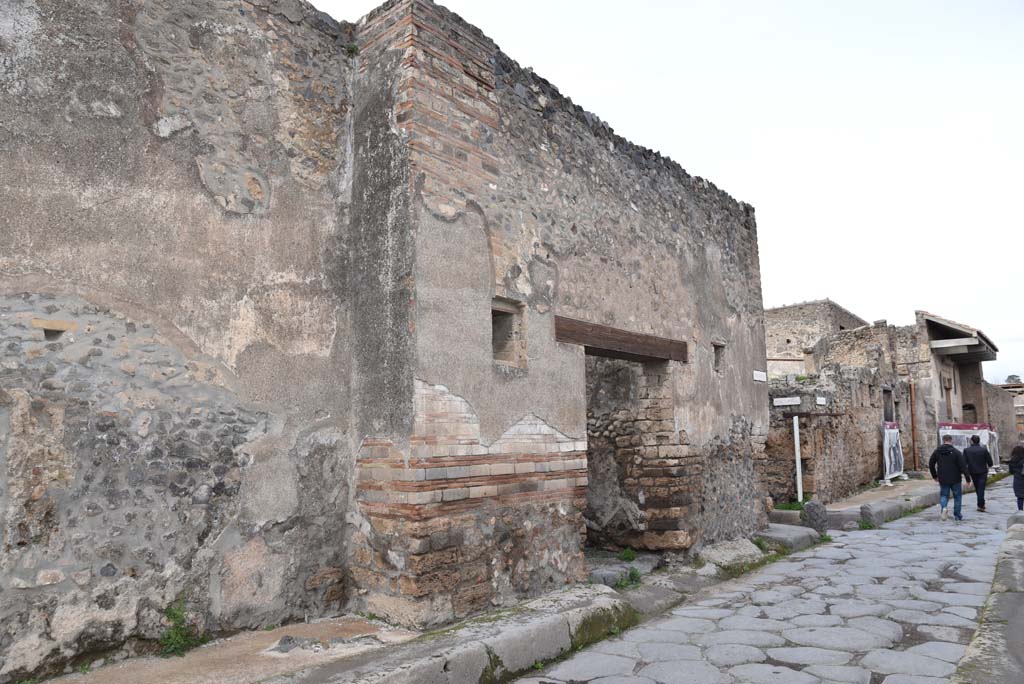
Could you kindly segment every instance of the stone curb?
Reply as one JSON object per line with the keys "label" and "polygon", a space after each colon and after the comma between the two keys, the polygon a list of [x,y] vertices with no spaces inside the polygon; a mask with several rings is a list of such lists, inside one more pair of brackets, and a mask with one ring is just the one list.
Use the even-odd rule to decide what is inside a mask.
{"label": "stone curb", "polygon": [[1019,684],[1024,681],[1024,656],[1019,647],[1024,629],[1024,514],[1013,514],[1008,520],[1008,532],[997,556],[992,592],[983,610],[978,628],[952,680],[953,684]]}
{"label": "stone curb", "polygon": [[629,602],[615,591],[602,585],[572,587],[528,602],[513,609],[479,617],[446,629],[426,634],[408,643],[368,655],[364,659],[339,661],[288,675],[263,680],[262,684],[464,684],[475,682],[494,684],[511,681],[532,670],[535,663],[553,661],[637,624],[638,615]]}
{"label": "stone curb", "polygon": [[793,525],[784,525],[772,523],[767,528],[755,534],[754,538],[763,540],[772,546],[779,547],[789,551],[799,551],[811,547],[819,541],[820,535],[811,528]]}

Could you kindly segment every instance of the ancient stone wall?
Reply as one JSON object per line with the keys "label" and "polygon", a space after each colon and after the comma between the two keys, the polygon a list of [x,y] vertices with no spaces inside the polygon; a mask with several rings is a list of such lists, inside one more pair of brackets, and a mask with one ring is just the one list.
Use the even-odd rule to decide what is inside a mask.
{"label": "ancient stone wall", "polygon": [[[400,54],[395,85],[395,123],[408,145],[415,243],[415,327],[413,343],[417,387],[437,387],[472,410],[475,444],[468,453],[451,454],[445,441],[409,442],[421,463],[473,464],[528,418],[562,439],[582,444],[587,435],[584,349],[555,342],[553,320],[556,314],[688,342],[691,353],[687,364],[671,364],[660,380],[664,429],[654,430],[646,447],[684,450],[698,464],[711,452],[727,454],[750,474],[766,431],[766,386],[753,380],[764,359],[756,233],[752,209],[656,154],[623,141],[595,117],[575,106],[551,85],[513,62],[476,28],[431,2],[408,0],[388,3],[359,23],[360,54],[381,50]],[[482,495],[466,511],[466,525],[488,530],[472,550],[455,534],[441,572],[449,578],[436,613],[424,594],[409,598],[366,577],[360,601],[386,608],[412,622],[425,622],[463,602],[454,571],[480,554],[501,554],[502,539],[489,523],[498,509],[521,528],[544,529],[548,538],[565,540],[561,555],[521,555],[521,566],[554,582],[573,575],[581,557],[579,519],[556,511],[571,511],[583,495],[582,478],[545,477],[543,505],[521,505],[533,492],[494,496],[499,480],[480,472],[467,488]],[[393,538],[420,534],[406,521],[438,515],[444,502],[416,503],[389,523],[375,497],[392,497],[396,484],[360,488],[360,509],[369,546],[384,549]],[[690,494],[687,503],[670,504],[671,495],[656,507],[672,517],[659,521],[661,537],[693,542],[703,522]],[[499,604],[539,588],[488,571],[472,605]],[[425,578],[428,571],[409,564],[421,551],[401,546],[373,561],[375,576]],[[387,449],[396,469],[408,438],[399,431],[377,434],[378,441],[361,452],[360,470],[374,468],[372,452]],[[723,535],[752,529],[764,522],[763,496],[747,496],[739,523]],[[515,351],[495,351],[496,319],[513,316],[503,330],[515,330]],[[550,457],[546,443],[534,443],[515,458],[543,463]],[[752,481],[722,477],[715,493],[753,487]],[[430,423],[416,408],[414,425]],[[650,464],[654,468],[680,468],[682,464]],[[679,476],[658,472],[659,480]]]}
{"label": "ancient stone wall", "polygon": [[[883,372],[863,367],[830,365],[798,385],[787,384],[785,380],[773,380],[771,390],[772,398],[800,398],[800,405],[773,406],[771,410],[772,425],[768,438],[768,490],[775,501],[793,501],[796,495],[794,446],[792,413],[808,414],[799,416],[804,490],[826,504],[848,496],[882,476],[882,426],[885,410],[884,387],[891,387],[896,401],[904,405],[907,400],[907,387],[901,383],[892,384]],[[905,427],[901,424],[901,438],[906,456],[909,446]]]}
{"label": "ancient stone wall", "polygon": [[347,600],[344,564],[355,446],[349,423],[353,372],[350,320],[381,305],[352,297],[350,220],[365,227],[377,221],[365,207],[369,187],[393,184],[378,151],[355,139],[363,125],[350,115],[357,90],[371,85],[355,79],[352,30],[298,1],[94,3],[22,0],[0,4],[0,176],[5,203],[0,222],[0,410],[3,432],[0,489],[0,593],[0,681],[22,679],[78,657],[155,639],[166,629],[163,611],[173,600],[182,601],[190,621],[211,632],[266,625],[340,610]]}
{"label": "ancient stone wall", "polygon": [[[435,624],[581,579],[587,431],[585,350],[554,340],[554,314],[686,342],[687,358],[647,369],[631,497],[645,505],[646,537],[677,547],[748,533],[766,522],[760,474],[767,428],[763,317],[754,210],[656,153],[632,145],[505,55],[478,30],[426,0],[391,0],[355,25],[337,23],[299,0],[95,2],[20,0],[0,5],[0,183],[7,203],[0,217],[0,319],[3,530],[0,679],[40,674],[89,653],[154,639],[166,627],[160,613],[180,599],[192,623],[214,632],[265,625],[349,608],[370,610],[410,624]],[[501,320],[513,321],[515,353],[497,353]]]}
{"label": "ancient stone wall", "polygon": [[999,436],[999,450],[998,457],[1004,462],[1009,460],[1011,449],[1020,442],[1021,436],[1018,430],[1014,402],[1014,396],[996,385],[985,382],[983,386],[986,397],[986,402],[988,413],[988,422],[994,426]]}
{"label": "ancient stone wall", "polygon": [[[587,525],[593,542],[649,549],[688,549],[707,531],[701,517],[705,464],[704,459],[691,451],[686,434],[674,430],[670,363],[639,363],[587,356],[589,488],[587,494]],[[734,522],[740,526],[758,523],[740,519]]]}
{"label": "ancient stone wall", "polygon": [[769,309],[765,311],[765,331],[769,373],[773,378],[788,375],[802,375],[806,373],[804,356],[805,350],[811,348],[825,336],[845,330],[850,330],[867,325],[865,321],[830,300],[825,299]]}
{"label": "ancient stone wall", "polygon": [[[768,479],[772,497],[795,498],[795,473],[792,413],[817,414],[800,416],[802,439],[801,449],[805,471],[804,488],[826,503],[849,495],[882,475],[882,421],[899,423],[906,470],[912,469],[910,398],[909,385],[900,373],[896,329],[881,322],[825,335],[812,349],[807,358],[808,369],[814,373],[801,381],[780,378],[772,381],[771,428],[768,443]],[[799,406],[774,406],[774,399],[800,398]]]}

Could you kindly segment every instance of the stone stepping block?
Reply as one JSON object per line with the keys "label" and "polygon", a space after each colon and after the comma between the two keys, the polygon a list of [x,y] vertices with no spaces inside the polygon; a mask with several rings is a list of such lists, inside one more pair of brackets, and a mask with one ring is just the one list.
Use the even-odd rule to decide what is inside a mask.
{"label": "stone stepping block", "polygon": [[894,642],[883,635],[875,634],[848,627],[831,627],[815,628],[796,628],[782,633],[784,638],[798,645],[853,652],[862,652],[871,650],[891,647]]}
{"label": "stone stepping block", "polygon": [[727,667],[745,664],[764,662],[768,658],[760,648],[739,644],[717,644],[706,649],[705,656],[709,662],[719,667]]}
{"label": "stone stepping block", "polygon": [[946,661],[907,651],[876,650],[870,652],[861,659],[861,666],[883,674],[900,674],[916,676],[937,677],[946,677],[953,674],[956,670],[956,666]]}
{"label": "stone stepping block", "polygon": [[736,678],[736,681],[746,684],[820,684],[819,680],[812,675],[782,666],[762,664],[748,664],[734,667],[729,670],[729,674]]}
{"label": "stone stepping block", "polygon": [[804,672],[820,678],[825,681],[846,684],[870,684],[872,677],[872,673],[868,670],[858,667],[850,666],[838,666],[816,665],[803,669]]}
{"label": "stone stepping block", "polygon": [[639,671],[638,676],[652,679],[661,684],[733,684],[733,678],[721,672],[709,663],[689,661],[678,661],[676,662],[662,662],[649,665]]}
{"label": "stone stepping block", "polygon": [[592,653],[583,658],[574,658],[557,665],[547,673],[550,677],[564,681],[586,681],[600,677],[612,675],[623,675],[632,674],[637,662],[627,657],[596,653]]}
{"label": "stone stepping block", "polygon": [[799,551],[811,546],[819,541],[820,535],[815,531],[805,527],[772,523],[767,529],[758,533],[755,538],[761,539],[770,544],[793,551]]}
{"label": "stone stepping block", "polygon": [[852,654],[840,651],[810,647],[769,648],[766,652],[771,659],[782,663],[798,665],[845,665],[851,660]]}

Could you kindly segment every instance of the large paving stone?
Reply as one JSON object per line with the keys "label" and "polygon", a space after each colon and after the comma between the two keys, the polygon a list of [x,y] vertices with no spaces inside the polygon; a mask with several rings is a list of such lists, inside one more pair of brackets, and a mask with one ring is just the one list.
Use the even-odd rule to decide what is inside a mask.
{"label": "large paving stone", "polygon": [[738,616],[722,619],[718,624],[719,628],[725,630],[739,630],[780,632],[791,626],[785,622],[777,620]]}
{"label": "large paving stone", "polygon": [[718,644],[705,649],[705,658],[717,667],[727,667],[744,664],[763,662],[768,658],[760,648],[739,644]]}
{"label": "large paving stone", "polygon": [[888,676],[883,680],[883,684],[950,684],[949,678],[938,678],[898,674]]}
{"label": "large paving stone", "polygon": [[946,677],[954,673],[956,669],[954,665],[948,662],[909,651],[877,650],[870,652],[863,657],[860,664],[863,667],[882,674],[901,674],[917,676],[940,677]]}
{"label": "large paving stone", "polygon": [[836,626],[842,624],[842,618],[836,615],[802,615],[789,620],[792,625],[798,627],[823,627]]}
{"label": "large paving stone", "polygon": [[[592,680],[590,684],[657,684],[652,680],[644,677],[632,676],[613,676],[609,677],[604,677]],[[523,684],[522,680],[519,680],[519,684]]]}
{"label": "large paving stone", "polygon": [[670,613],[681,617],[686,617],[716,620],[734,615],[736,611],[728,609],[694,606],[677,608]]}
{"label": "large paving stone", "polygon": [[604,653],[605,654],[622,656],[636,659],[639,658],[639,644],[635,642],[630,642],[622,640],[610,640],[595,644],[590,648],[588,652]]}
{"label": "large paving stone", "polygon": [[627,657],[595,653],[586,653],[561,663],[557,665],[548,672],[549,677],[565,681],[586,681],[600,677],[632,674],[637,662]]}
{"label": "large paving stone", "polygon": [[896,644],[904,638],[904,629],[899,623],[892,621],[872,616],[866,616],[864,617],[854,618],[846,622],[848,626],[868,632],[884,635]]}
{"label": "large paving stone", "polygon": [[663,643],[643,643],[638,646],[640,659],[646,662],[654,662],[676,660],[702,660],[702,654],[701,649],[695,646]]}
{"label": "large paving stone", "polygon": [[821,648],[854,652],[867,651],[872,649],[887,648],[892,645],[892,641],[884,636],[870,633],[857,629],[846,627],[831,627],[815,628],[796,628],[783,632],[783,637],[796,644]]}
{"label": "large paving stone", "polygon": [[658,629],[650,627],[641,627],[641,628],[629,630],[622,636],[623,640],[636,643],[647,642],[659,642],[668,643],[685,644],[690,642],[690,635],[684,632],[664,629]]}
{"label": "large paving stone", "polygon": [[890,611],[889,606],[881,603],[873,602],[862,600],[849,600],[833,604],[830,609],[830,613],[846,619],[865,616],[880,616]]}
{"label": "large paving stone", "polygon": [[764,555],[761,550],[748,539],[740,539],[731,541],[720,542],[704,548],[697,556],[703,561],[719,566],[726,566],[744,563],[752,563],[761,559]]}
{"label": "large paving stone", "polygon": [[976,628],[976,622],[944,612],[934,613],[927,613],[920,611],[897,609],[886,615],[889,619],[904,623],[918,625],[934,625],[972,629]]}
{"label": "large paving stone", "polygon": [[922,625],[917,628],[919,633],[928,638],[941,641],[956,642],[966,641],[969,636],[966,632],[957,628],[931,625]]}
{"label": "large paving stone", "polygon": [[846,684],[870,684],[872,677],[872,673],[868,670],[858,667],[850,666],[838,666],[816,665],[804,669],[803,672],[807,673],[820,678],[825,681]]}
{"label": "large paving stone", "polygon": [[709,620],[699,618],[679,617],[674,617],[664,620],[659,620],[648,625],[649,629],[664,630],[669,630],[693,634],[707,633],[713,631],[716,627],[715,623]]}
{"label": "large paving stone", "polygon": [[928,642],[906,649],[906,652],[921,655],[946,661],[955,664],[961,660],[966,652],[967,646],[948,642],[936,641],[938,642]]}
{"label": "large paving stone", "polygon": [[662,662],[649,665],[638,672],[638,676],[650,678],[661,684],[733,684],[734,678],[723,673],[708,663],[689,661],[679,661],[677,662]]}
{"label": "large paving stone", "polygon": [[765,652],[771,659],[783,663],[801,665],[846,665],[852,657],[851,653],[811,647],[787,647],[769,649]]}
{"label": "large paving stone", "polygon": [[769,524],[768,528],[758,533],[756,537],[764,540],[770,544],[778,545],[791,551],[798,551],[809,547],[819,541],[820,535],[813,530],[805,527],[791,525]]}
{"label": "large paving stone", "polygon": [[762,664],[748,664],[734,667],[729,670],[729,674],[736,678],[738,682],[753,684],[820,684],[818,679],[812,675],[782,666]]}
{"label": "large paving stone", "polygon": [[719,644],[739,644],[763,648],[772,647],[781,647],[786,645],[785,639],[774,633],[759,631],[728,630],[699,636],[695,640],[698,645],[707,646]]}

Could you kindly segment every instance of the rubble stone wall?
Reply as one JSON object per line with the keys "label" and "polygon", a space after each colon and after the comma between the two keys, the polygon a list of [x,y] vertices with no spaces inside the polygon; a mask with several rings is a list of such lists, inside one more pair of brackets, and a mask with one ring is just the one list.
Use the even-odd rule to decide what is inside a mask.
{"label": "rubble stone wall", "polygon": [[348,600],[344,564],[356,442],[349,424],[354,369],[349,320],[378,305],[351,296],[350,221],[368,183],[364,163],[385,168],[356,136],[351,104],[358,98],[351,30],[301,2],[71,2],[22,0],[0,3],[0,175],[5,205],[0,217],[0,492],[0,681],[26,679],[106,652],[121,658],[168,628],[162,612],[171,602],[181,601],[191,622],[212,633],[268,625],[341,610]]}
{"label": "rubble stone wall", "polygon": [[[361,607],[409,624],[436,624],[583,578],[583,509],[588,480],[586,362],[583,348],[555,341],[554,314],[687,342],[688,358],[645,374],[648,392],[635,497],[645,494],[650,533],[677,547],[747,533],[766,522],[758,476],[767,430],[764,334],[754,209],[653,152],[633,145],[505,55],[477,29],[427,0],[390,0],[355,25],[336,22],[300,0],[96,2],[19,0],[0,5],[0,182],[6,202],[0,217],[0,297],[3,524],[0,681],[40,675],[107,648],[122,656],[166,629],[161,612],[180,600],[194,624],[215,633]],[[495,300],[517,317],[517,363],[495,356],[492,337]]]}
{"label": "rubble stone wall", "polygon": [[850,330],[867,325],[865,321],[830,300],[820,300],[769,309],[765,311],[766,342],[769,374],[773,377],[781,377],[787,375],[802,375],[807,373],[804,360],[805,350],[813,347],[825,336],[845,330]]}
{"label": "rubble stone wall", "polygon": [[1017,427],[1016,410],[1014,406],[1014,395],[997,386],[986,382],[984,386],[988,411],[988,422],[994,426],[999,436],[999,452],[998,457],[1004,462],[1009,460],[1011,451],[1022,439]]}

